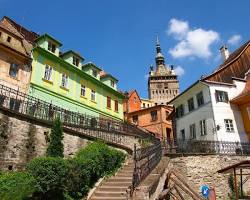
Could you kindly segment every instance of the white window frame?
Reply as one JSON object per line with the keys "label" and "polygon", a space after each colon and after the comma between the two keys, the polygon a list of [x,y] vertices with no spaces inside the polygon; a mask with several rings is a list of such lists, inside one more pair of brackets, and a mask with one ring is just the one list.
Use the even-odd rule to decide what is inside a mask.
{"label": "white window frame", "polygon": [[205,120],[200,120],[199,125],[200,123],[200,135],[202,136],[207,135],[206,124],[206,120],[204,119]]}
{"label": "white window frame", "polygon": [[50,81],[52,80],[52,70],[53,70],[52,66],[47,65],[45,66],[44,79]]}
{"label": "white window frame", "polygon": [[196,127],[194,122],[193,124],[192,124],[188,127],[190,127],[190,139],[196,139]]}
{"label": "white window frame", "polygon": [[86,96],[86,86],[82,84],[81,85],[81,96]]}
{"label": "white window frame", "polygon": [[62,79],[61,86],[65,88],[68,88],[68,75],[64,73],[62,75]]}
{"label": "white window frame", "polygon": [[224,121],[226,132],[234,132],[235,130],[234,129],[233,120],[231,119],[224,119]]}
{"label": "white window frame", "polygon": [[96,92],[93,90],[91,90],[91,100],[94,101],[95,101],[96,97]]}

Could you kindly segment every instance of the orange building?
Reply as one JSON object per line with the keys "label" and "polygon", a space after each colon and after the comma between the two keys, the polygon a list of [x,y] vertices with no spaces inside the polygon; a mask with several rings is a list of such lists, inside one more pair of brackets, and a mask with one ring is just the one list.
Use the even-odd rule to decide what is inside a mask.
{"label": "orange building", "polygon": [[33,43],[35,39],[38,35],[36,33],[29,31],[9,18],[4,16],[0,22],[0,83],[7,86],[18,90],[22,92],[27,92],[29,84],[31,72],[31,51],[33,47]]}
{"label": "orange building", "polygon": [[238,105],[241,112],[242,117],[244,125],[245,130],[248,136],[249,142],[250,140],[250,70],[249,70],[246,75],[246,81],[247,81],[244,89],[241,94],[236,97],[230,101],[232,102],[230,103],[236,104]]}
{"label": "orange building", "polygon": [[129,92],[124,94],[125,95],[125,99],[123,103],[123,108],[125,121],[127,121],[127,115],[128,113],[136,111],[141,109],[141,100],[136,90],[133,90]]}
{"label": "orange building", "polygon": [[169,118],[170,114],[174,111],[172,106],[161,105],[157,105],[152,107],[136,110],[138,111],[134,111],[127,114],[127,119],[129,123],[137,125],[155,134],[156,137],[159,138],[164,141],[166,140],[169,141],[174,138],[173,132],[172,129],[172,123],[170,119]]}

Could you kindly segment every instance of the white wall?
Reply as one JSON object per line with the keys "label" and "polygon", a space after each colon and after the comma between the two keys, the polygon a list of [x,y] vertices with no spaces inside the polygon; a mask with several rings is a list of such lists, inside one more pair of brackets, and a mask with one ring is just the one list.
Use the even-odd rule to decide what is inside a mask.
{"label": "white wall", "polygon": [[[244,82],[234,81],[234,82],[236,86],[232,86],[215,84],[209,84],[210,86],[210,90],[212,103],[214,112],[215,124],[220,126],[220,129],[216,131],[216,135],[219,141],[247,141],[247,137],[244,130],[244,127],[240,111],[237,105],[232,104],[224,102],[217,102],[216,99],[215,94],[215,90],[219,90],[228,92],[229,101],[230,100],[237,96],[237,95],[241,93],[244,88],[245,83]],[[231,119],[233,120],[234,132],[227,132],[225,126],[224,119]]]}
{"label": "white wall", "polygon": [[[214,131],[215,127],[214,123],[212,106],[210,98],[210,94],[209,87],[206,85],[200,82],[199,82],[191,88],[185,93],[173,102],[173,104],[176,109],[179,105],[183,104],[184,106],[184,116],[181,117],[176,119],[176,124],[177,138],[181,139],[181,130],[185,128],[185,137],[186,139],[190,139],[190,130],[189,126],[194,123],[195,123],[196,133],[196,139],[199,140],[217,140],[215,133],[214,135],[215,129]],[[200,129],[200,120],[206,120],[206,129],[207,135],[203,136],[201,136]],[[204,103],[202,106],[198,107],[197,103],[196,94],[197,94],[202,91],[203,93]],[[193,111],[189,112],[188,107],[188,100],[193,96],[195,109]]]}

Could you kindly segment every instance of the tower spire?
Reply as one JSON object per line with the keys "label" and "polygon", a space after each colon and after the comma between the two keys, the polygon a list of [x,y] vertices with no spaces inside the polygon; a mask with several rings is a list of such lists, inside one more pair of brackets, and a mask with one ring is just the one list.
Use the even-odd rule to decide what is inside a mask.
{"label": "tower spire", "polygon": [[159,38],[157,34],[156,41],[156,53],[157,53],[155,58],[156,64],[156,66],[163,65],[165,64],[165,59],[162,53],[161,54],[161,50]]}

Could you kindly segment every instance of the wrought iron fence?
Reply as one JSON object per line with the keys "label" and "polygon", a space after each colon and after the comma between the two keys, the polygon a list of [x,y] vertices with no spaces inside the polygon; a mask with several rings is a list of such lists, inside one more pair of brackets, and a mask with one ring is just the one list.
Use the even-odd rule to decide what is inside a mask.
{"label": "wrought iron fence", "polygon": [[240,155],[249,155],[250,153],[250,143],[244,142],[236,142],[222,141],[192,140],[185,140],[177,139],[179,140],[174,140],[168,141],[164,148],[165,153],[172,153],[193,154],[221,154]]}
{"label": "wrought iron fence", "polygon": [[162,149],[161,142],[158,140],[154,142],[154,143],[147,147],[141,148],[138,149],[135,144],[134,149],[134,170],[132,184],[132,192],[141,182],[141,181],[145,179],[148,175],[154,169],[161,159],[162,155]]}
{"label": "wrought iron fence", "polygon": [[135,165],[134,168],[132,189],[134,188],[148,175],[161,159],[162,153],[161,145],[160,141],[148,132],[137,127],[123,122],[85,114],[71,111],[60,107],[53,104],[31,96],[16,90],[0,84],[0,108],[14,113],[38,120],[41,122],[51,123],[55,118],[59,117],[63,124],[63,128],[71,130],[89,137],[100,139],[116,144],[123,144],[129,137],[133,136],[141,140],[145,140],[148,145],[147,147],[139,148],[135,146],[134,153],[134,161]]}

